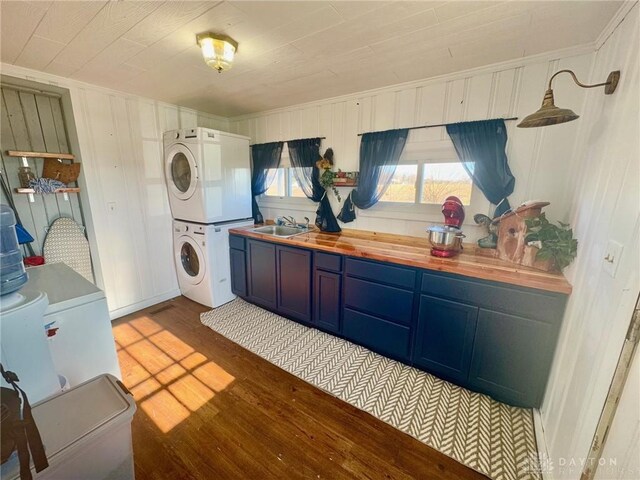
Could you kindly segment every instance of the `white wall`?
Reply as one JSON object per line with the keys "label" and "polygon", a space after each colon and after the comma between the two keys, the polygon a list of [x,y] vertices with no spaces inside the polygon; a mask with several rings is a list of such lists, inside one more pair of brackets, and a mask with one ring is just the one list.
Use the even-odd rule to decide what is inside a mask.
{"label": "white wall", "polygon": [[[599,418],[640,288],[640,261],[638,249],[640,242],[640,157],[639,123],[640,85],[638,58],[639,32],[639,5],[635,4],[620,24],[620,18],[613,19],[612,30],[603,32],[602,45],[595,55],[594,67],[589,79],[593,83],[604,81],[611,70],[621,70],[621,79],[617,90],[612,96],[605,96],[600,88],[589,91],[571,169],[576,179],[571,208],[570,219],[579,240],[578,258],[566,273],[574,288],[567,309],[551,377],[541,412],[545,435],[551,458],[558,467],[562,459],[578,461],[586,456]],[[614,240],[625,246],[614,278],[604,271],[608,240]],[[556,471],[556,478],[579,478],[580,471]],[[634,401],[636,425],[638,420],[638,398]],[[637,478],[637,473],[631,476],[611,476],[607,478]],[[626,452],[620,451],[615,453],[624,456]]]}
{"label": "white wall", "polygon": [[1,64],[2,74],[66,88],[70,91],[80,151],[75,153],[82,161],[82,200],[99,285],[105,290],[112,318],[120,316],[179,294],[173,258],[171,217],[165,185],[162,154],[162,132],[170,129],[200,126],[228,130],[228,121],[223,118],[99,87],[14,66]]}
{"label": "white wall", "polygon": [[[336,167],[346,171],[358,170],[359,132],[421,125],[502,117],[523,117],[539,108],[550,74],[562,68],[573,69],[581,79],[589,76],[594,49],[582,47],[519,60],[422,81],[409,83],[231,119],[231,130],[250,136],[255,143],[319,136],[326,136],[321,149],[331,146],[334,150]],[[545,129],[517,129],[515,121],[507,122],[509,139],[507,149],[511,168],[516,178],[516,188],[510,199],[513,206],[530,199],[542,199],[552,202],[547,213],[554,219],[567,220],[570,209],[567,185],[574,173],[568,161],[571,157],[579,121]],[[380,204],[358,213],[358,219],[344,227],[421,236],[429,222],[443,221],[437,208],[421,206],[407,213]],[[405,151],[446,150],[456,159],[455,152],[444,127],[411,131]],[[305,199],[283,199],[263,198],[260,203],[265,219],[288,213],[299,219],[305,215],[314,220],[315,205]],[[582,113],[585,91],[574,86],[570,78],[561,76],[554,83],[555,94],[560,104]],[[476,192],[479,198],[467,212],[465,233],[473,239],[480,233],[473,226],[473,213],[494,213],[480,192]],[[334,212],[338,213],[340,206],[331,193]],[[344,197],[350,191],[342,187]]]}
{"label": "white wall", "polygon": [[596,480],[631,479],[640,477],[640,355],[637,350],[631,363],[629,375],[623,392],[620,398],[616,413],[608,435],[602,457],[607,464],[598,467],[595,476]]}

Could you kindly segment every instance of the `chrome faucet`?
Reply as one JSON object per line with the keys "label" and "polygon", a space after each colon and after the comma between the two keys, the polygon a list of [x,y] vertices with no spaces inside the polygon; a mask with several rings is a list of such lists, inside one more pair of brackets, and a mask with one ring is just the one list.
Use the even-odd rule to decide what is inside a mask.
{"label": "chrome faucet", "polygon": [[[302,225],[297,222],[292,216],[281,216],[276,219],[276,222],[278,225],[289,226],[296,228],[302,228]],[[308,217],[304,217],[306,222],[305,227],[308,231],[310,221]]]}
{"label": "chrome faucet", "polygon": [[296,227],[297,226],[297,222],[296,221],[293,217],[283,216],[281,217],[283,225],[288,225],[292,227]]}

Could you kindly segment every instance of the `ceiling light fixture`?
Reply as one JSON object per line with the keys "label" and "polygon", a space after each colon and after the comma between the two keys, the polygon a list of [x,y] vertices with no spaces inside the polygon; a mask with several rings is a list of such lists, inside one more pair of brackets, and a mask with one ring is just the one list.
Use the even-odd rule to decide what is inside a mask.
{"label": "ceiling light fixture", "polygon": [[238,43],[231,38],[225,35],[207,32],[196,36],[197,43],[201,48],[203,57],[206,64],[220,73],[224,70],[229,70],[232,66],[235,54],[238,48]]}
{"label": "ceiling light fixture", "polygon": [[606,82],[590,85],[582,84],[577,78],[574,72],[570,70],[560,70],[553,75],[549,81],[548,88],[545,93],[541,108],[534,113],[527,116],[517,126],[521,128],[525,128],[545,126],[569,122],[580,117],[571,110],[556,107],[554,103],[554,97],[552,87],[552,82],[555,77],[562,73],[569,73],[577,85],[583,88],[591,88],[604,86],[606,95],[612,94],[616,89],[620,76],[620,71],[612,71],[609,75]]}

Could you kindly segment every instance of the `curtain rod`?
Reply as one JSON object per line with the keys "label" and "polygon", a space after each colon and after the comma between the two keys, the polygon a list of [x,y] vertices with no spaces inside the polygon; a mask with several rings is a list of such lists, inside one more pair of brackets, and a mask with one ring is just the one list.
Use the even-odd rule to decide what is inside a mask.
{"label": "curtain rod", "polygon": [[[441,127],[454,124],[457,123],[470,123],[474,121],[469,121],[471,122],[457,122],[437,124],[427,125],[412,127],[408,127],[405,129],[411,130],[428,128]],[[518,117],[512,117],[508,118],[501,119],[505,121],[509,121],[518,120]],[[378,131],[374,132],[366,132],[357,134],[357,136],[361,136],[365,133],[378,133]],[[479,121],[498,120],[496,119],[489,119],[487,120],[477,120]]]}
{"label": "curtain rod", "polygon": [[[260,144],[252,144],[249,146],[259,145],[263,145],[267,143],[277,143],[281,141],[274,141],[276,142],[267,142]],[[303,139],[295,139],[282,141],[284,143],[286,143],[290,141],[302,140],[306,140],[307,138]],[[326,137],[322,136],[320,137],[308,137],[310,138],[317,139],[326,139]]]}

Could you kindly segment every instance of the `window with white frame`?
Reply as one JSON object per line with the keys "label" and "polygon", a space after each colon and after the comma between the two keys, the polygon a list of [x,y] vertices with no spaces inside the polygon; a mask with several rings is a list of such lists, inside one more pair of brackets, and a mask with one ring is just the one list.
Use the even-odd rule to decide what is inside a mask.
{"label": "window with white frame", "polygon": [[276,169],[271,169],[268,171],[267,182],[271,182],[269,187],[265,193],[266,196],[271,197],[293,197],[306,198],[306,195],[305,195],[296,179],[292,168],[288,167],[283,167]]}
{"label": "window with white frame", "polygon": [[291,166],[287,148],[282,150],[280,165],[278,169],[271,169],[268,171],[267,182],[270,186],[267,190],[264,195],[271,198],[307,198],[295,177],[294,170]]}
{"label": "window with white frame", "polygon": [[455,158],[449,161],[425,159],[408,163],[402,163],[398,165],[390,183],[380,200],[382,202],[412,204],[442,204],[447,197],[453,195],[459,197],[464,205],[470,205],[473,186],[472,179],[459,161]]}

